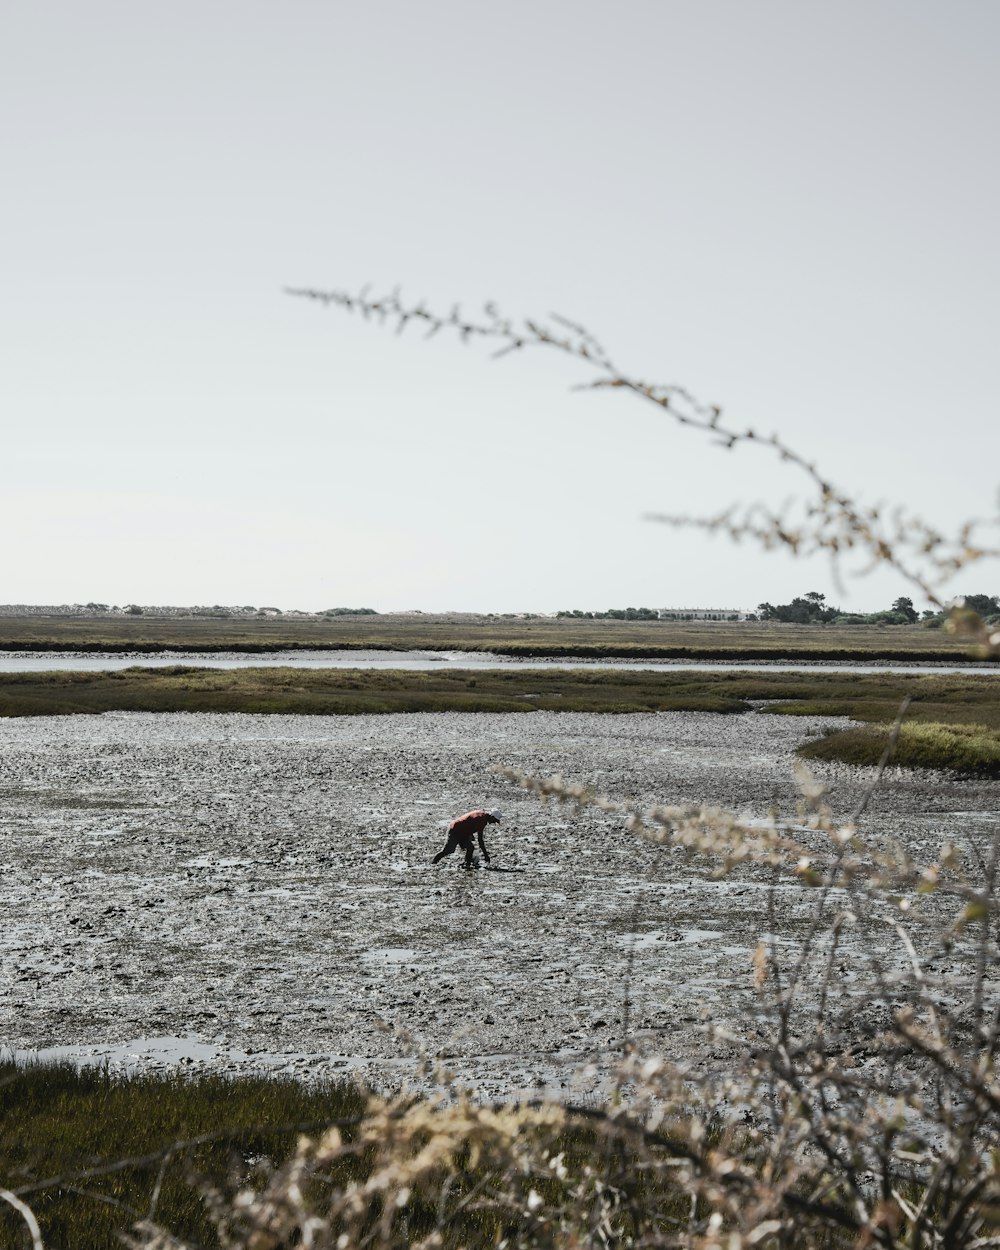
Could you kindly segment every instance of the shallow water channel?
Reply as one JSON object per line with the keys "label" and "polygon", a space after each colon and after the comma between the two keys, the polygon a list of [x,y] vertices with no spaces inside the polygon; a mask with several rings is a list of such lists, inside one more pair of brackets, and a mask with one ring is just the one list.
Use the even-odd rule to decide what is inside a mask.
{"label": "shallow water channel", "polygon": [[346,650],[290,650],[252,654],[231,652],[205,653],[186,652],[132,653],[48,652],[0,651],[0,672],[81,671],[119,670],[134,666],[147,667],[183,666],[225,669],[260,667],[287,667],[307,669],[351,669],[428,670],[446,668],[469,670],[491,670],[515,667],[537,669],[596,667],[640,671],[742,671],[757,669],[778,672],[815,672],[824,673],[863,672],[996,674],[1000,669],[996,664],[911,664],[888,662],[838,664],[817,662],[753,661],[738,662],[604,658],[530,658],[510,657],[487,652]]}

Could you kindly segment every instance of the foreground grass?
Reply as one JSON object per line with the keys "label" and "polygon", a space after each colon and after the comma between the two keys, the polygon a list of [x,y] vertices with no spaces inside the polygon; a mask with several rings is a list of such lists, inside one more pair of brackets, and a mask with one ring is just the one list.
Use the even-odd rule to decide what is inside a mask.
{"label": "foreground grass", "polygon": [[[77,1070],[70,1065],[19,1066],[0,1063],[0,1186],[14,1192],[33,1209],[49,1250],[118,1250],[122,1235],[140,1219],[151,1218],[190,1245],[220,1246],[204,1195],[209,1187],[225,1197],[247,1183],[262,1189],[269,1166],[281,1166],[291,1155],[301,1130],[317,1137],[326,1125],[337,1122],[349,1143],[365,1108],[364,1094],[348,1082],[309,1088],[290,1080],[248,1076],[113,1075],[102,1069]],[[471,1207],[450,1220],[441,1243],[444,1248],[494,1244],[519,1223],[515,1212],[508,1218]],[[566,1129],[553,1145],[573,1168],[591,1165],[600,1172],[606,1168],[606,1145],[582,1122]],[[428,1235],[439,1220],[440,1188],[422,1181],[408,1198],[406,1220],[411,1238]],[[370,1150],[327,1164],[322,1187],[336,1187],[367,1178],[373,1162]],[[636,1193],[660,1208],[686,1216],[690,1201],[663,1179],[648,1182],[636,1175]],[[466,1151],[458,1164],[457,1184],[449,1185],[454,1199],[491,1181],[488,1163],[472,1164]],[[0,1207],[0,1240],[5,1247],[25,1244],[25,1230],[19,1216],[6,1206]],[[545,1178],[531,1182],[545,1190]]]}
{"label": "foreground grass", "polygon": [[654,672],[602,669],[392,671],[276,668],[220,670],[178,666],[162,668],[135,667],[115,672],[0,673],[0,716],[64,715],[122,710],[150,712],[231,712],[269,714],[341,714],[421,712],[526,712],[537,710],[614,713],[693,711],[738,714],[757,707],[767,713],[814,717],[842,716],[866,723],[864,728],[834,734],[802,747],[803,755],[864,765],[878,762],[903,697],[911,700],[896,760],[905,766],[949,769],[984,776],[1000,776],[1000,675],[860,673]]}
{"label": "foreground grass", "polygon": [[[255,1158],[284,1159],[291,1153],[301,1128],[357,1118],[363,1109],[363,1097],[353,1085],[332,1083],[311,1089],[291,1081],[252,1077],[230,1080],[213,1074],[184,1079],[176,1074],[119,1076],[94,1068],[78,1071],[70,1065],[20,1066],[0,1063],[0,1185],[20,1193],[37,1215],[46,1247],[120,1248],[119,1233],[149,1213],[166,1146],[208,1138],[177,1149],[164,1168],[155,1214],[177,1234],[199,1245],[218,1245],[199,1190],[190,1180],[195,1175],[223,1188]],[[7,1207],[0,1211],[0,1239],[5,1246],[20,1246],[24,1240],[21,1219]],[[134,1161],[111,1172],[101,1170],[124,1159]]]}
{"label": "foreground grass", "polygon": [[802,658],[834,660],[943,660],[959,664],[969,659],[961,643],[938,630],[915,626],[804,626],[779,623],[581,620],[450,615],[400,614],[339,618],[125,616],[0,616],[0,650],[146,652],[167,650],[256,652],[291,649],[461,650],[525,656],[744,660]]}

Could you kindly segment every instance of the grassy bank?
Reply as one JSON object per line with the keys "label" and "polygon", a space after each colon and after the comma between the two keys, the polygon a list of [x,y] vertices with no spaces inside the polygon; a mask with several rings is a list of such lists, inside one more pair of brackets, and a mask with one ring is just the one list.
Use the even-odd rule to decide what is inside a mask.
{"label": "grassy bank", "polygon": [[[0,1064],[0,1184],[22,1194],[38,1218],[46,1247],[120,1248],[119,1233],[147,1214],[163,1161],[161,1152],[173,1143],[208,1138],[175,1152],[164,1169],[156,1213],[176,1234],[201,1245],[218,1245],[201,1194],[191,1182],[192,1173],[224,1188],[235,1169],[245,1173],[248,1159],[264,1156],[280,1161],[292,1151],[301,1127],[357,1118],[363,1109],[363,1098],[352,1084],[331,1084],[310,1089],[290,1081],[249,1077],[232,1080],[213,1074],[188,1079],[175,1075],[116,1076],[95,1068],[79,1071],[68,1065],[18,1067],[9,1062]],[[3,1245],[23,1245],[23,1223],[5,1206],[0,1212]],[[137,1162],[101,1175],[100,1168],[130,1158]]]}
{"label": "grassy bank", "polygon": [[815,717],[840,716],[867,723],[868,728],[840,733],[806,744],[803,755],[864,765],[878,760],[903,697],[911,700],[897,762],[917,767],[949,768],[989,776],[1000,775],[996,738],[1000,731],[1000,675],[917,675],[886,673],[652,672],[594,669],[443,671],[308,670],[284,668],[223,670],[175,666],[153,669],[137,667],[114,672],[0,673],[0,716],[64,715],[122,710],[153,712],[235,712],[269,714],[337,714],[413,712],[526,712],[534,710],[619,713],[660,711],[747,712],[756,706],[769,713]]}
{"label": "grassy bank", "polygon": [[651,672],[595,668],[575,669],[426,670],[422,671],[270,668],[210,669],[180,665],[157,668],[136,667],[107,672],[0,673],[0,716],[56,715],[113,711],[184,711],[304,714],[345,714],[423,711],[510,712],[541,710],[601,712],[679,711],[745,712],[764,700],[770,713],[814,716],[845,716],[864,721],[893,721],[903,696],[912,698],[909,720],[980,724],[1000,729],[1000,675],[917,675],[886,673],[808,673],[669,671]]}
{"label": "grassy bank", "polygon": [[313,670],[286,668],[223,670],[175,666],[157,669],[132,668],[115,672],[61,672],[0,674],[0,716],[58,715],[117,710],[162,712],[179,711],[302,714],[344,714],[410,712],[523,712],[537,709],[619,713],[641,711],[683,710],[737,712],[750,709],[745,700],[722,685],[716,688],[692,675],[582,670],[439,671]]}
{"label": "grassy bank", "polygon": [[833,626],[766,623],[589,620],[448,615],[400,614],[356,617],[304,618],[295,617],[61,616],[0,617],[0,650],[150,652],[165,650],[258,652],[288,649],[464,650],[486,651],[515,656],[740,659],[939,660],[961,663],[967,657],[962,645],[941,631],[915,626]]}
{"label": "grassy bank", "polygon": [[[303,1183],[304,1198],[320,1211],[328,1197],[353,1181],[365,1182],[379,1162],[377,1149],[350,1150],[366,1107],[364,1097],[352,1084],[334,1084],[311,1089],[289,1080],[248,1077],[153,1075],[112,1075],[96,1068],[77,1071],[69,1065],[22,1067],[0,1064],[0,1182],[30,1206],[38,1220],[45,1245],[53,1250],[119,1250],[122,1233],[149,1217],[191,1246],[217,1247],[221,1244],[209,1212],[206,1184],[226,1200],[246,1184],[261,1192],[271,1168],[289,1160],[301,1130],[318,1137],[326,1124],[338,1123],[349,1147]],[[393,1244],[407,1244],[440,1228],[442,1248],[493,1244],[525,1225],[516,1204],[469,1204],[464,1197],[505,1182],[524,1200],[532,1187],[555,1199],[565,1188],[551,1172],[506,1177],[487,1151],[472,1151],[459,1140],[456,1151],[406,1189],[405,1208],[392,1217],[405,1231]],[[581,1120],[551,1130],[542,1159],[557,1155],[572,1172],[608,1172],[607,1144]],[[690,1205],[667,1172],[647,1181],[638,1170],[633,1185],[637,1198],[664,1217],[686,1215]],[[389,1146],[401,1165],[425,1144],[437,1112],[429,1109],[417,1134]],[[0,1205],[0,1239],[5,1246],[28,1245],[20,1216]],[[380,1207],[376,1197],[351,1245],[378,1242]],[[265,1247],[293,1244],[261,1233],[250,1236],[249,1245]],[[632,1152],[623,1144],[616,1153],[624,1173],[629,1171]]]}
{"label": "grassy bank", "polygon": [[902,767],[945,770],[987,778],[1000,777],[1000,682],[991,676],[983,678],[928,676],[873,679],[861,674],[847,683],[822,681],[826,675],[818,674],[768,706],[767,711],[776,714],[843,716],[863,722],[862,726],[835,732],[802,745],[798,753],[808,759],[836,761],[859,766],[875,766],[881,760],[904,695],[912,698],[893,753],[893,763]]}
{"label": "grassy bank", "polygon": [[[901,767],[951,770],[970,776],[1000,777],[1000,731],[978,724],[905,724],[901,727],[892,762]],[[830,760],[870,766],[878,763],[884,751],[889,733],[888,725],[865,725],[805,744],[799,751],[804,758]]]}

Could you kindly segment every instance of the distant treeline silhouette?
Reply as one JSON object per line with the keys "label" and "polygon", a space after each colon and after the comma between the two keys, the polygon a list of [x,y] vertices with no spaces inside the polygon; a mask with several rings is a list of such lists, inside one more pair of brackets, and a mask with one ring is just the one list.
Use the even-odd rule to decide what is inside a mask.
{"label": "distant treeline silhouette", "polygon": [[[759,604],[756,619],[764,621],[779,621],[789,623],[818,623],[911,624],[921,620],[930,627],[940,626],[945,621],[947,613],[928,610],[918,613],[910,597],[898,597],[888,609],[866,614],[846,612],[841,608],[827,603],[823,593],[812,591],[785,604],[773,605],[767,602]],[[964,607],[976,611],[988,624],[1000,618],[1000,596],[994,595],[976,594],[964,596]]]}

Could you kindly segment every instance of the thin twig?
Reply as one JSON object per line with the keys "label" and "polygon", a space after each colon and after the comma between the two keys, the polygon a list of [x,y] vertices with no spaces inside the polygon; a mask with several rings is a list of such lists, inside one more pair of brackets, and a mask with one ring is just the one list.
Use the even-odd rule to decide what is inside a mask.
{"label": "thin twig", "polygon": [[904,718],[912,700],[912,696],[906,695],[902,701],[884,751],[876,768],[875,773],[865,790],[851,818],[851,824],[857,824],[867,809],[868,805],[878,786],[887,767],[895,752]]}
{"label": "thin twig", "polygon": [[15,1194],[6,1188],[0,1190],[0,1200],[6,1203],[19,1213],[28,1229],[32,1244],[32,1250],[44,1250],[43,1241],[38,1223],[30,1207],[26,1204]]}

